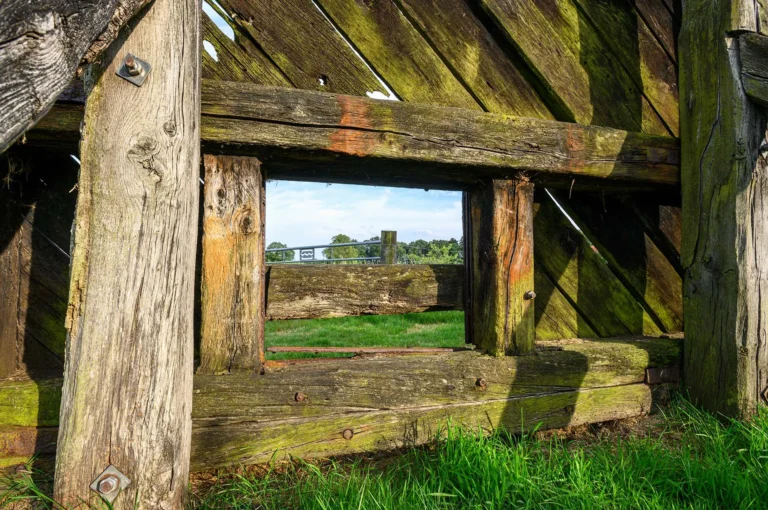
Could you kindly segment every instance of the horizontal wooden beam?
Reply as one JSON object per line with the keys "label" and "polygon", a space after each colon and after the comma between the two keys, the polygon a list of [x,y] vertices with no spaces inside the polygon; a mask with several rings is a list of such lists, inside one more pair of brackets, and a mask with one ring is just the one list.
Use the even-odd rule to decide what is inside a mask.
{"label": "horizontal wooden beam", "polygon": [[768,36],[751,33],[746,33],[739,37],[742,82],[747,95],[754,101],[763,106],[768,106]]}
{"label": "horizontal wooden beam", "polygon": [[345,347],[314,347],[292,346],[276,346],[267,348],[267,352],[278,353],[345,353],[368,354],[433,354],[464,351],[473,349],[461,348],[423,348],[419,347],[405,348],[369,347],[357,347],[353,346]]}
{"label": "horizontal wooden beam", "polygon": [[[255,155],[263,162],[268,178],[455,189],[462,189],[485,178],[507,178],[526,171],[533,180],[552,186],[612,187],[642,189],[673,188],[679,185],[679,145],[677,139],[607,128],[441,107],[232,82],[204,81],[202,102],[202,137],[205,153]],[[58,104],[27,137],[28,143],[49,145],[70,144],[79,137],[79,106]]]}
{"label": "horizontal wooden beam", "polygon": [[[192,470],[206,470],[229,465],[267,462],[274,456],[318,457],[384,449],[423,443],[434,438],[449,416],[454,423],[490,431],[501,426],[513,431],[541,426],[551,428],[617,419],[648,413],[651,403],[651,388],[645,384],[647,368],[679,366],[680,341],[668,339],[613,339],[605,340],[569,340],[539,343],[537,356],[493,358],[472,351],[400,357],[387,356],[349,360],[318,360],[310,364],[270,366],[264,375],[194,376]],[[21,429],[57,426],[61,380],[0,382],[0,434],[19,436]],[[0,441],[0,459],[31,457],[35,444],[42,448],[45,441]]]}

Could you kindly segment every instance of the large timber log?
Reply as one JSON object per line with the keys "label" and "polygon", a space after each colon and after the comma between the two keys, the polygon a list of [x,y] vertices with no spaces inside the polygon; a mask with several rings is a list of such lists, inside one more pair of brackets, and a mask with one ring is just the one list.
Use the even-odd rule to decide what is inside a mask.
{"label": "large timber log", "polygon": [[[617,419],[648,413],[652,400],[650,387],[645,384],[647,369],[670,367],[674,379],[675,367],[679,367],[680,341],[669,339],[609,339],[605,340],[567,340],[539,343],[536,356],[494,358],[474,352],[314,361],[300,364],[267,362],[265,375],[195,376],[193,408],[192,470],[206,470],[231,465],[267,462],[274,458],[329,456],[424,443],[434,438],[449,417],[454,423],[489,431],[502,426],[514,432],[535,427],[551,428]],[[0,382],[0,466],[28,457],[38,448],[49,447],[47,430],[34,427],[56,427],[61,380]]]}
{"label": "large timber log", "polygon": [[[757,12],[755,0],[687,0],[684,4],[683,24],[680,36],[682,183],[683,214],[682,263],[684,271],[685,382],[693,399],[711,411],[731,416],[750,415],[761,404],[768,404],[768,345],[765,326],[768,316],[764,295],[768,295],[768,206],[767,160],[763,147],[768,119],[765,110],[750,100],[741,81],[739,37],[728,30],[753,26]],[[748,77],[756,77],[763,70],[744,66]],[[749,43],[755,36],[743,38],[745,51],[756,55]]]}
{"label": "large timber log", "polygon": [[73,78],[80,65],[93,61],[116,37],[121,27],[135,15],[150,0],[106,0],[94,2],[74,2],[66,0],[18,0],[0,3],[0,101],[0,153],[45,115]]}
{"label": "large timber log", "polygon": [[[301,90],[208,80],[203,82],[201,139],[205,153],[252,155],[258,157],[268,178],[453,189],[462,189],[488,178],[505,179],[521,171],[529,173],[532,180],[570,189],[574,184],[637,189],[672,189],[679,184],[679,145],[675,138],[540,119],[520,118],[471,110],[395,102]],[[77,131],[81,114],[77,105],[59,105],[27,136],[29,145],[71,145],[79,136]]]}

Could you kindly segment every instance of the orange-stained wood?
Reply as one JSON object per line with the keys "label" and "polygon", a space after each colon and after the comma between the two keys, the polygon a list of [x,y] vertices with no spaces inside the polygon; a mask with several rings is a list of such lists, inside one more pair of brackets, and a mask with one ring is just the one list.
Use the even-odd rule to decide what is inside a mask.
{"label": "orange-stained wood", "polygon": [[198,373],[218,374],[241,370],[252,371],[258,370],[263,359],[264,318],[265,312],[264,180],[259,161],[253,158],[204,155],[205,177],[203,239],[200,367]]}

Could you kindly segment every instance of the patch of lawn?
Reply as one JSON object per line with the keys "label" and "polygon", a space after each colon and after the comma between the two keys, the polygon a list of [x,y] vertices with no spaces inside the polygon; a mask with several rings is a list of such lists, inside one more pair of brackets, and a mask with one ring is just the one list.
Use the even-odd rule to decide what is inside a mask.
{"label": "patch of lawn", "polygon": [[[266,325],[265,342],[267,347],[278,346],[345,347],[351,346],[384,347],[464,347],[464,314],[460,311],[441,311],[437,312],[417,313],[399,315],[378,315],[321,319],[269,321]],[[284,359],[300,357],[314,357],[318,355],[299,353],[268,353],[268,359]],[[338,358],[339,353],[330,355]]]}

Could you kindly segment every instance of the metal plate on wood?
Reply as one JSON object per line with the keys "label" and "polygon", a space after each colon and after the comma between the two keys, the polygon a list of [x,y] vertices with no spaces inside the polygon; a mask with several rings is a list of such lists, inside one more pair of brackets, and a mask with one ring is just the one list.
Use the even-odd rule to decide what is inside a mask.
{"label": "metal plate on wood", "polygon": [[117,75],[139,87],[143,84],[151,70],[151,65],[147,62],[140,59],[129,53],[127,54],[122,63],[116,72]]}
{"label": "metal plate on wood", "polygon": [[128,487],[131,482],[126,476],[113,465],[109,465],[91,484],[89,487],[106,501],[112,504],[121,491]]}

